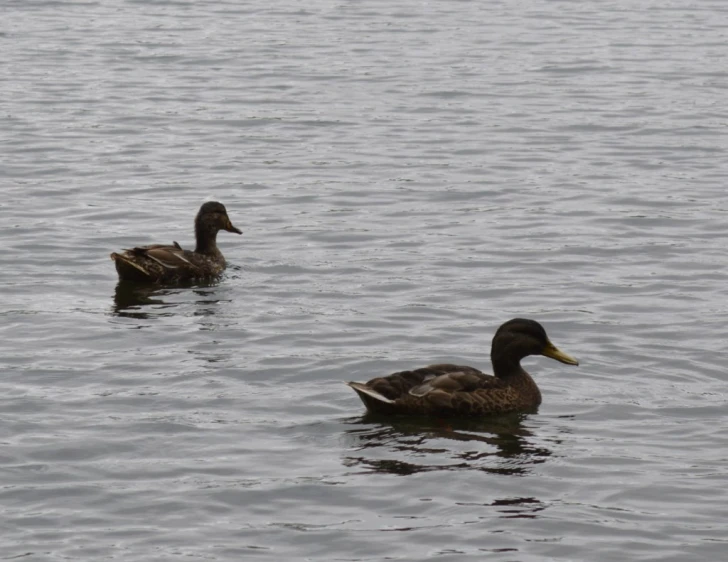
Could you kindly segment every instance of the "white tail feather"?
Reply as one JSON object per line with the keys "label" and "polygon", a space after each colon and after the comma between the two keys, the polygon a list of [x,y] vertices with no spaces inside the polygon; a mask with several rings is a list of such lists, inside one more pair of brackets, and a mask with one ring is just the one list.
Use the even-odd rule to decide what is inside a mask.
{"label": "white tail feather", "polygon": [[385,403],[392,404],[395,402],[372,389],[361,383],[355,382],[348,382],[347,385],[351,387],[356,391],[367,395],[374,399]]}

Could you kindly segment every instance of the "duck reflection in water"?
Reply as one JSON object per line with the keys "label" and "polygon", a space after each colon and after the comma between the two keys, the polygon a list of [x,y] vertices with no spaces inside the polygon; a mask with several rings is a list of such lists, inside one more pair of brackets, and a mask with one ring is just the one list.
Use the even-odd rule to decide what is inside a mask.
{"label": "duck reflection in water", "polygon": [[489,505],[497,508],[502,514],[501,518],[512,519],[519,518],[532,519],[538,517],[538,513],[546,509],[546,504],[538,499],[531,497],[513,497],[494,500]]}
{"label": "duck reflection in water", "polygon": [[404,417],[395,419],[374,414],[368,414],[347,423],[362,426],[345,432],[355,450],[343,460],[344,464],[351,467],[359,466],[373,472],[406,475],[422,472],[448,470],[476,470],[505,475],[523,475],[528,473],[533,466],[545,462],[553,453],[541,443],[536,444],[531,431],[523,426],[524,414],[514,413],[475,420],[461,419],[419,418]]}
{"label": "duck reflection in water", "polygon": [[[216,307],[207,305],[216,305],[218,300],[209,300],[209,288],[217,286],[218,282],[213,280],[183,284],[178,284],[173,287],[162,287],[154,285],[125,281],[119,281],[115,289],[113,300],[112,314],[115,316],[140,319],[171,316],[174,312],[165,310],[179,307],[180,302],[172,302],[173,297],[192,289],[194,294],[203,298],[196,303],[206,305],[199,314],[203,316],[213,315]],[[189,299],[185,299],[184,303],[189,303]]]}

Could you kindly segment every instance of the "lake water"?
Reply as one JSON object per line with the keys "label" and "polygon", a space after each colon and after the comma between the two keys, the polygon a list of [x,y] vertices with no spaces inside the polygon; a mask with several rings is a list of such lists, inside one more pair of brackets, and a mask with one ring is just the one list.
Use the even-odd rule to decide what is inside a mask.
{"label": "lake water", "polygon": [[[0,67],[0,287],[0,559],[39,560],[503,561],[717,561],[726,558],[728,513],[726,411],[726,239],[728,228],[727,4],[720,2],[546,0],[350,2],[36,1],[5,1],[0,34],[4,58]],[[542,388],[544,403],[537,414],[470,421],[371,419],[346,382],[437,362],[454,362],[489,369],[489,342],[499,324],[517,315],[541,321],[558,347],[582,360],[575,368],[538,357],[523,362]],[[221,233],[219,240],[230,266],[220,283],[147,290],[119,285],[108,253],[133,244],[192,242],[192,220],[202,201],[222,200],[243,236]]]}

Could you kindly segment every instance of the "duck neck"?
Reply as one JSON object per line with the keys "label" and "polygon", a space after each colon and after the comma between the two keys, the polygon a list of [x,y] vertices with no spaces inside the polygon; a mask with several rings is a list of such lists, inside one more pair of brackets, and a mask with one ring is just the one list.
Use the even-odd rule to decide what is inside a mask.
{"label": "duck neck", "polygon": [[521,366],[519,360],[507,360],[492,358],[493,368],[495,376],[510,386],[517,388],[522,397],[527,397],[527,404],[529,407],[541,405],[541,393],[536,383],[533,379]]}
{"label": "duck neck", "polygon": [[515,359],[491,355],[491,360],[493,367],[494,375],[501,379],[507,379],[523,377],[530,377],[526,371],[520,366],[520,359]]}
{"label": "duck neck", "polygon": [[220,254],[220,250],[218,248],[216,243],[217,231],[215,230],[209,230],[197,224],[195,229],[196,239],[196,245],[195,252],[207,255],[216,256]]}

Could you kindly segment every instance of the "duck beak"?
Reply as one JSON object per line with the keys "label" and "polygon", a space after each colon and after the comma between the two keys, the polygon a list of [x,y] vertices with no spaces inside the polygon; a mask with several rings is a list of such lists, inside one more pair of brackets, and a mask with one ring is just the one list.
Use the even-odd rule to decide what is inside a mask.
{"label": "duck beak", "polygon": [[542,352],[542,355],[556,360],[566,364],[573,365],[579,365],[578,360],[568,354],[561,351],[555,346],[549,341]]}
{"label": "duck beak", "polygon": [[229,218],[226,218],[226,222],[224,228],[225,230],[229,232],[233,232],[238,234],[242,234],[242,231],[241,231],[237,228],[233,226]]}

